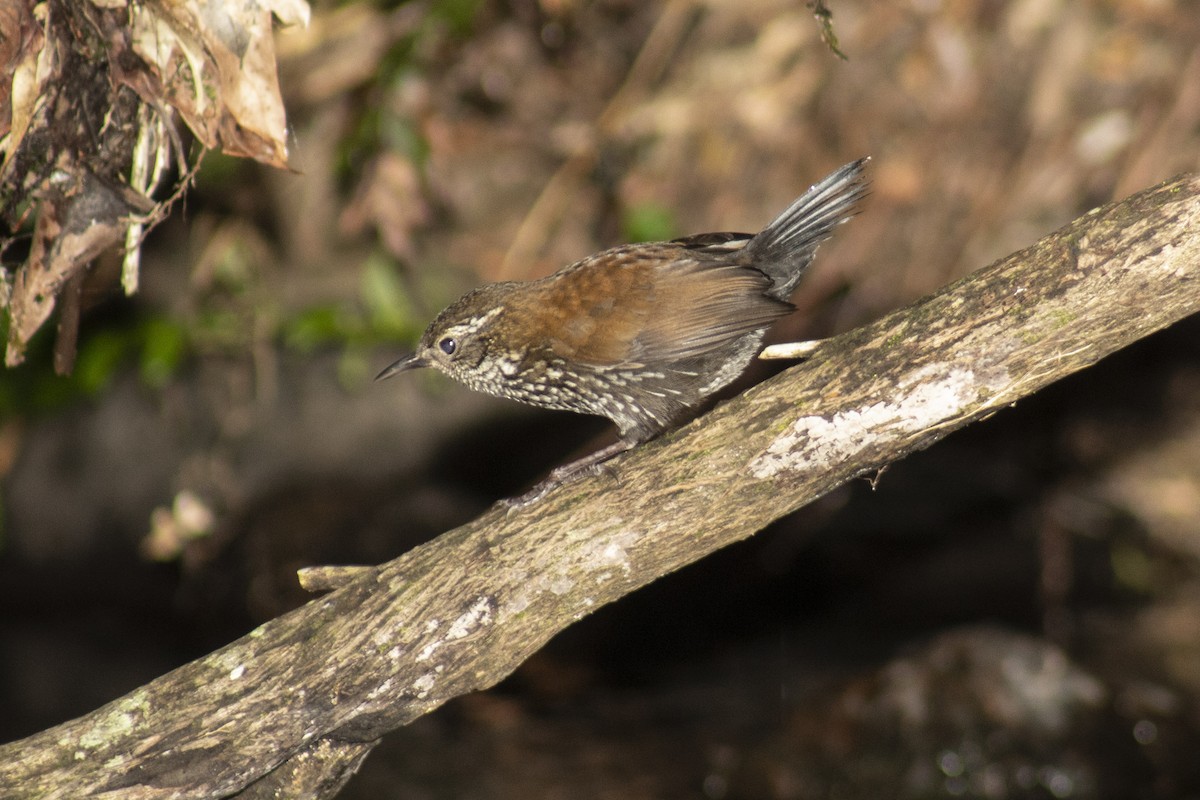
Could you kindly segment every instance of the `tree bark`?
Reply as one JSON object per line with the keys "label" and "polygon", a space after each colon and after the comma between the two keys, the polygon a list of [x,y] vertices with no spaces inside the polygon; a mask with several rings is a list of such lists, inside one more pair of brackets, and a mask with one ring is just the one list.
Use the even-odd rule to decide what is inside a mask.
{"label": "tree bark", "polygon": [[0,797],[108,798],[331,797],[383,735],[459,695],[494,685],[560,630],[606,603],[760,529],[854,477],[870,473],[1200,309],[1200,176],[1184,176],[1088,214],[1058,232],[906,308],[822,344],[812,358],[716,409],[696,422],[618,459],[610,473],[555,490],[540,502],[509,515],[501,507],[386,564],[351,574],[342,587],[83,717],[0,748]]}

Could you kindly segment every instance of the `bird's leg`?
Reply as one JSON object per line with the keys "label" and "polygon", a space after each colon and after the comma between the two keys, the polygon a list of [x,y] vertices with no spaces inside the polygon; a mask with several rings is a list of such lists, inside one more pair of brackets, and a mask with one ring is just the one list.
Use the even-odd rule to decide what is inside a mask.
{"label": "bird's leg", "polygon": [[539,500],[555,488],[574,482],[588,476],[597,474],[604,469],[605,462],[617,455],[632,448],[633,444],[620,440],[577,460],[556,468],[550,472],[549,476],[527,492],[517,497],[502,501],[511,511],[525,507]]}

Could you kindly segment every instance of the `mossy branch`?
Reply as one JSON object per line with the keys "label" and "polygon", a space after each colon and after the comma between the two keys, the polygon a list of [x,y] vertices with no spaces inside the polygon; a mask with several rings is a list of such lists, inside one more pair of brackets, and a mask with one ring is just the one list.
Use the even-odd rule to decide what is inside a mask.
{"label": "mossy branch", "polygon": [[166,798],[332,797],[383,735],[457,696],[494,685],[559,631],[606,603],[754,532],[854,477],[868,474],[1200,309],[1200,178],[1187,175],[1091,213],[1035,244],[872,324],[829,340],[806,362],[745,393],[684,429],[618,459],[615,472],[555,490],[539,503],[508,516],[501,508],[379,567],[348,573],[341,588],[81,718],[0,748],[0,796],[15,798],[75,797]]}

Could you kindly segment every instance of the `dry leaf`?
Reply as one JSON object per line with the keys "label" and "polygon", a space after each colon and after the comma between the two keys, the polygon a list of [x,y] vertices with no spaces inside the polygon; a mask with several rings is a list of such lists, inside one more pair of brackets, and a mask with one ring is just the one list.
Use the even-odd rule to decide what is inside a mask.
{"label": "dry leaf", "polygon": [[0,75],[0,143],[0,153],[11,154],[19,147],[33,117],[38,99],[50,75],[49,58],[43,57],[45,42],[41,21],[34,15],[46,13],[44,5],[31,10],[22,0],[0,0],[0,31],[4,32],[0,42],[0,61],[3,71]]}
{"label": "dry leaf", "polygon": [[[218,148],[230,155],[250,157],[274,166],[286,167],[287,156],[285,116],[277,80],[272,25],[273,12],[284,24],[308,23],[308,5],[300,0],[282,0],[264,5],[252,0],[235,3],[160,0],[132,5],[130,9],[131,47],[150,67],[155,79],[152,90],[147,83],[130,84],[149,104],[174,107],[205,147]],[[145,96],[155,90],[157,96]]]}
{"label": "dry leaf", "polygon": [[52,198],[43,198],[39,207],[30,256],[23,268],[18,272],[9,306],[10,321],[6,365],[13,366],[21,362],[25,345],[53,310],[56,297],[65,285],[96,256],[118,243],[124,236],[126,219],[132,210],[122,195],[86,172],[75,172],[76,183]]}
{"label": "dry leaf", "polygon": [[[21,362],[27,342],[52,313],[58,296],[100,252],[125,245],[126,255],[122,278],[127,293],[137,289],[137,252],[143,232],[165,214],[165,207],[149,201],[170,164],[172,151],[180,161],[186,156],[172,117],[173,108],[205,146],[286,168],[286,123],[276,75],[272,18],[284,24],[308,24],[309,8],[305,0],[240,0],[218,4],[207,0],[96,0],[69,4],[0,0],[0,195],[8,201],[2,211],[11,230],[21,226],[26,206],[37,212],[30,255],[11,281],[0,281],[10,319],[5,360],[10,366]],[[191,174],[184,168],[176,196]],[[74,342],[60,342],[62,352],[73,350]],[[131,102],[131,89],[142,102]]]}

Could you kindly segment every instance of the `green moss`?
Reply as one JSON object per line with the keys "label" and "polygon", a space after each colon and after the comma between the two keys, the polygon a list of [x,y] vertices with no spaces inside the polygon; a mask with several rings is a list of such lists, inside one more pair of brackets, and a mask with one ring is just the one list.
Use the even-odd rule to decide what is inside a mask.
{"label": "green moss", "polygon": [[1065,327],[1077,319],[1077,314],[1063,309],[1058,309],[1051,312],[1051,319],[1055,329],[1059,329]]}
{"label": "green moss", "polygon": [[[768,429],[771,434],[778,436],[786,432],[793,425],[793,420],[789,419],[779,419],[771,423]],[[799,403],[796,407],[799,408]]]}

